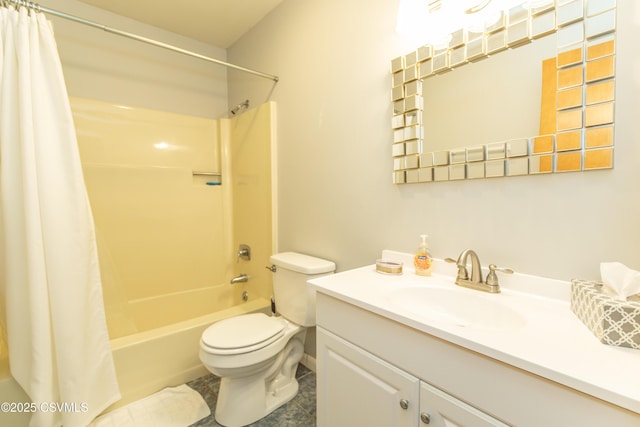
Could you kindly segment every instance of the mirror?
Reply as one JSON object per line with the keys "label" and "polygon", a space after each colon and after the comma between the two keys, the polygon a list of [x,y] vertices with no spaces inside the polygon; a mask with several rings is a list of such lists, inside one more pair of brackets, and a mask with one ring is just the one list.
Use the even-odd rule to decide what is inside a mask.
{"label": "mirror", "polygon": [[392,61],[393,143],[393,182],[399,184],[608,169],[613,168],[614,91],[615,87],[615,0],[557,0],[549,5],[536,8],[515,7],[503,13],[499,21],[478,34],[459,29],[453,35],[448,48],[439,50],[427,45]]}

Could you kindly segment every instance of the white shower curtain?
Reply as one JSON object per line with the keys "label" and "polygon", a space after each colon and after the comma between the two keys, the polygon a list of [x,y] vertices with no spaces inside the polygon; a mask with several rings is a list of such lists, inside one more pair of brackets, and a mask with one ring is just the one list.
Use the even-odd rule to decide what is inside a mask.
{"label": "white shower curtain", "polygon": [[6,271],[3,280],[6,303],[6,319],[11,373],[34,402],[31,426],[85,426],[106,407],[120,398],[106,326],[93,221],[83,177],[71,112],[52,29],[43,14],[22,8],[0,7],[0,174]]}

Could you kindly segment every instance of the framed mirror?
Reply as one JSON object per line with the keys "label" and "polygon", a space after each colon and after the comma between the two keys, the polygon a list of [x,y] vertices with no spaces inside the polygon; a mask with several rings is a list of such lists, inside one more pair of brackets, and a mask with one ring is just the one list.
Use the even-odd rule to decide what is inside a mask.
{"label": "framed mirror", "polygon": [[[442,48],[426,45],[391,61],[393,114],[392,121],[393,182],[397,184],[559,173],[613,168],[614,132],[616,0],[554,0],[539,6],[529,2],[501,11],[499,18],[479,30],[459,29],[453,33],[447,46]],[[443,0],[429,2],[434,7]]]}

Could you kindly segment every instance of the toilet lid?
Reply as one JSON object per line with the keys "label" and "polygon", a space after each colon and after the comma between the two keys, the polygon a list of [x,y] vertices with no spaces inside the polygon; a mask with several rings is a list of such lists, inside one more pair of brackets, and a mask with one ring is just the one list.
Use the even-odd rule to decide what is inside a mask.
{"label": "toilet lid", "polygon": [[263,313],[252,313],[229,318],[218,322],[208,327],[204,332],[201,339],[203,343],[211,352],[229,354],[235,354],[258,350],[266,346],[280,338],[284,333],[285,322],[279,317],[272,317],[268,316]]}

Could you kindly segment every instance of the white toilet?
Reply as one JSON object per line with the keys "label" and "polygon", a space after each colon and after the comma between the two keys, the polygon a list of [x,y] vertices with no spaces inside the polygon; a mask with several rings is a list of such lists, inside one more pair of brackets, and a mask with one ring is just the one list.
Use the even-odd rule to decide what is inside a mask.
{"label": "white toilet", "polygon": [[277,309],[281,316],[271,316],[261,313],[246,314],[223,320],[212,325],[203,332],[200,343],[200,359],[209,371],[222,378],[215,413],[215,420],[222,425],[232,427],[248,425],[262,418],[297,395],[298,387],[295,372],[304,352],[304,343],[307,327],[315,326],[315,294],[305,282],[310,279],[332,274],[335,270],[335,264],[329,261],[293,252],[287,252],[271,256],[270,261],[275,267],[273,278],[274,295]]}

